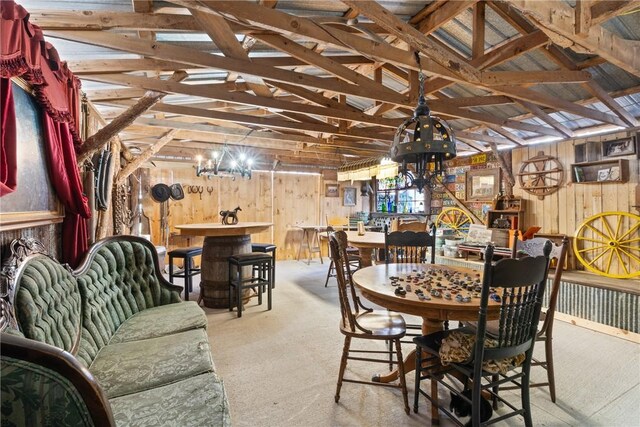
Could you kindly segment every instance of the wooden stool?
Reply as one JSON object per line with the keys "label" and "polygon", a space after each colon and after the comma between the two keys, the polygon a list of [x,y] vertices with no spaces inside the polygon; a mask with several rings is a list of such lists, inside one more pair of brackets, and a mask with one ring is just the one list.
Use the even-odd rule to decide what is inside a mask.
{"label": "wooden stool", "polygon": [[[173,285],[173,278],[185,278],[184,290],[185,294],[184,298],[186,302],[189,300],[189,292],[192,291],[192,276],[200,274],[201,270],[200,268],[193,268],[193,258],[196,256],[201,255],[203,251],[201,247],[191,247],[187,248],[179,248],[168,252],[169,258],[169,280]],[[174,258],[183,259],[183,269],[176,272],[174,272],[174,264],[173,262]]]}
{"label": "wooden stool", "polygon": [[[274,258],[265,253],[253,252],[251,253],[239,254],[229,257],[229,311],[233,311],[233,303],[235,299],[238,314],[237,317],[242,317],[242,290],[252,288],[257,288],[258,296],[258,304],[262,305],[262,296],[263,288],[267,287],[268,310],[272,310],[272,296],[273,272]],[[251,277],[243,278],[242,267],[252,266],[252,273]],[[257,278],[254,274],[254,271],[258,273]],[[234,266],[236,271],[233,271]]]}
{"label": "wooden stool", "polygon": [[276,260],[276,252],[277,246],[273,244],[267,243],[252,243],[252,252],[267,253],[271,253],[273,260],[273,275],[272,288],[275,288],[275,282]]}

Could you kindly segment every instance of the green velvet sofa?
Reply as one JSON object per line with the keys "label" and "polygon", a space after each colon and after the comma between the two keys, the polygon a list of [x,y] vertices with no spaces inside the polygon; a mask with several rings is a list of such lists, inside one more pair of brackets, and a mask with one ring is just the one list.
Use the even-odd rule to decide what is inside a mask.
{"label": "green velvet sofa", "polygon": [[11,256],[3,262],[0,300],[1,388],[0,424],[4,426],[40,425],[73,426],[96,425],[136,426],[229,426],[230,422],[228,403],[223,383],[216,373],[206,329],[207,319],[202,309],[194,302],[183,302],[180,297],[181,288],[166,281],[159,270],[156,249],[146,240],[132,236],[117,236],[102,240],[91,247],[81,266],[73,271],[45,254],[41,245],[33,239],[19,239],[11,243]]}

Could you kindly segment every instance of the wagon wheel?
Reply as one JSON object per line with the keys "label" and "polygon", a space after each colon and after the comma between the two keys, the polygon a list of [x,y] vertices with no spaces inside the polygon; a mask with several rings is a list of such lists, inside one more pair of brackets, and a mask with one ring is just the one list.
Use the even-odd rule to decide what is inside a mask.
{"label": "wagon wheel", "polygon": [[573,243],[573,248],[577,258],[584,267],[593,272],[607,277],[618,278],[625,278],[640,277],[640,216],[625,212],[606,212],[587,218],[576,231]]}
{"label": "wagon wheel", "polygon": [[524,161],[518,174],[519,183],[522,189],[528,193],[536,195],[541,201],[547,195],[551,194],[559,190],[564,178],[564,171],[562,165],[556,157],[546,155],[541,150],[536,156]]}
{"label": "wagon wheel", "polygon": [[442,210],[436,219],[436,228],[446,228],[454,230],[457,236],[466,236],[473,221],[469,215],[459,208],[454,207],[450,207]]}

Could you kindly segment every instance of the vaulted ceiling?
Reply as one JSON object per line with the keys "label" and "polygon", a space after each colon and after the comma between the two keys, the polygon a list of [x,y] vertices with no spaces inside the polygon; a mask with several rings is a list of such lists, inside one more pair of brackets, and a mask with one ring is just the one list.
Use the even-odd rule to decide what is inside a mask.
{"label": "vaulted ceiling", "polygon": [[57,1],[25,0],[20,3],[31,12],[30,21],[41,26],[71,70],[83,80],[83,91],[108,123],[152,91],[163,95],[118,136],[136,154],[159,142],[165,144],[155,158],[186,162],[223,144],[244,146],[263,165],[335,167],[349,160],[386,154],[397,126],[413,112],[419,92],[420,69],[425,76],[424,89],[431,111],[453,127],[461,153],[466,153],[564,139],[599,130],[637,127],[640,112],[640,4],[633,1],[461,1],[457,0],[405,1],[344,0],[340,1],[236,1],[155,0]]}

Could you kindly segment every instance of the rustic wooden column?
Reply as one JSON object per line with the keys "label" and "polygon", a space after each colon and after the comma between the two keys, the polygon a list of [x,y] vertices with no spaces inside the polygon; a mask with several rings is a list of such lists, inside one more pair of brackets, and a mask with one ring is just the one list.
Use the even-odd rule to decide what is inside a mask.
{"label": "rustic wooden column", "polygon": [[174,129],[165,133],[158,141],[135,158],[123,168],[119,172],[115,181],[115,185],[120,185],[146,161],[150,159],[155,154],[163,147],[172,140],[174,136],[179,130]]}
{"label": "rustic wooden column", "polygon": [[[78,154],[78,163],[81,163],[92,156],[96,151],[100,149],[121,131],[131,124],[137,118],[144,113],[168,94],[162,92],[148,91],[137,102],[93,135],[87,139],[81,147]],[[189,75],[184,71],[180,70],[174,72],[172,76],[169,80],[173,82],[178,82],[183,80]]]}

